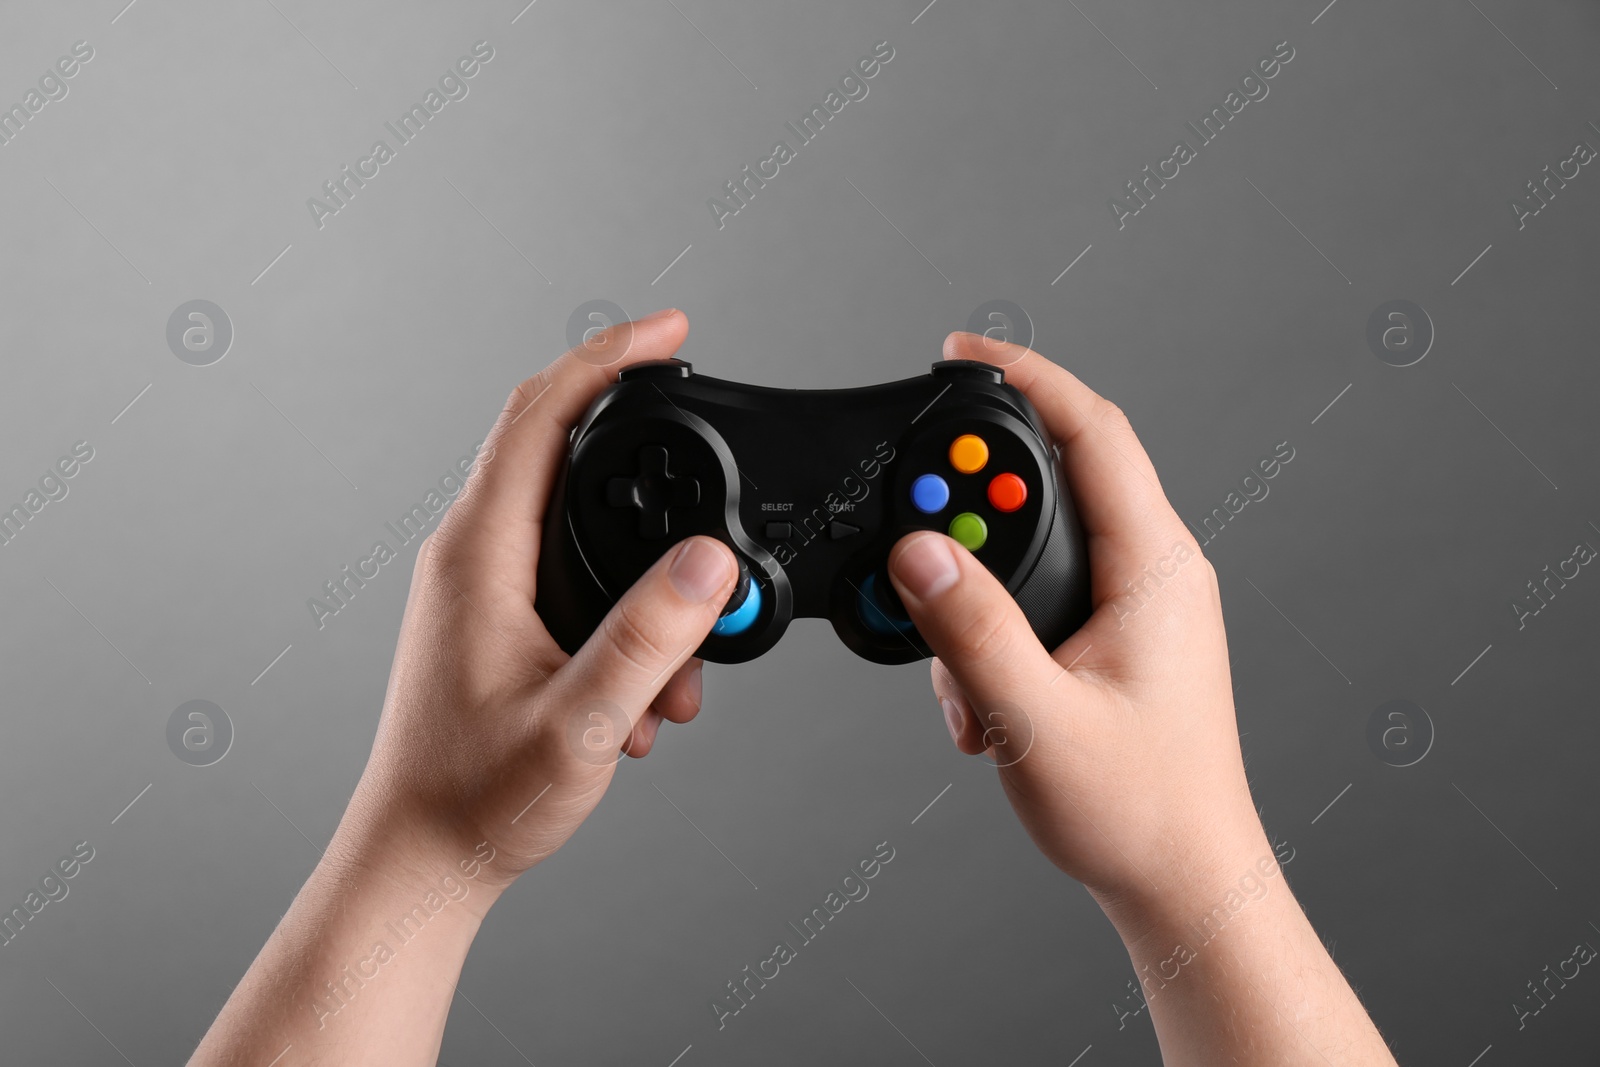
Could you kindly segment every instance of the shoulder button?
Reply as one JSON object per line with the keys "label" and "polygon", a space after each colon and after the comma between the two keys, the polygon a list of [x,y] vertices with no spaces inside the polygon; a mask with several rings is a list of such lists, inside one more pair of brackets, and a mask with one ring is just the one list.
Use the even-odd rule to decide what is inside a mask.
{"label": "shoulder button", "polygon": [[673,358],[669,359],[642,362],[623,369],[617,375],[617,382],[624,382],[639,379],[660,379],[664,378],[677,379],[692,377],[692,364],[683,360]]}
{"label": "shoulder button", "polygon": [[945,360],[932,365],[931,376],[937,380],[980,380],[1003,385],[1005,378],[1003,369],[982,362],[966,360]]}

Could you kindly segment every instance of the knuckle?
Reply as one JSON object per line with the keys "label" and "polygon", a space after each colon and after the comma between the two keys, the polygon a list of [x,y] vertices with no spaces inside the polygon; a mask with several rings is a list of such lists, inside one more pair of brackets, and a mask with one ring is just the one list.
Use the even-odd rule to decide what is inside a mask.
{"label": "knuckle", "polygon": [[456,546],[456,536],[441,529],[434,530],[419,546],[419,561],[422,572],[432,578],[438,578],[459,569],[459,551]]}
{"label": "knuckle", "polygon": [[517,384],[509,394],[502,408],[500,421],[505,422],[517,416],[527,405],[536,392],[529,389],[532,378]]}
{"label": "knuckle", "polygon": [[463,580],[471,569],[467,544],[468,538],[464,523],[446,515],[445,520],[428,536],[419,549],[419,553],[425,560],[423,567],[426,574],[456,584]]}
{"label": "knuckle", "polygon": [[980,606],[970,613],[970,621],[961,632],[958,639],[962,657],[969,663],[982,663],[990,661],[1004,653],[1010,647],[1012,639],[1011,615],[1002,604]]}
{"label": "knuckle", "polygon": [[555,363],[541,369],[515,386],[509,395],[502,411],[502,417],[514,419],[541,396],[553,384]]}
{"label": "knuckle", "polygon": [[427,552],[430,558],[442,560],[453,559],[459,556],[465,533],[464,522],[452,512],[447,512],[442,520],[423,542],[423,550]]}
{"label": "knuckle", "polygon": [[1218,587],[1218,577],[1214,566],[1208,558],[1200,551],[1199,546],[1190,539],[1187,543],[1180,542],[1180,546],[1186,549],[1189,553],[1179,565],[1177,572],[1174,576],[1174,582],[1178,589],[1186,593],[1202,593],[1208,595]]}
{"label": "knuckle", "polygon": [[1113,402],[1103,397],[1097,397],[1091,414],[1094,422],[1103,429],[1110,431],[1123,432],[1131,431],[1131,424],[1124,410]]}
{"label": "knuckle", "polygon": [[1221,590],[1219,577],[1214,566],[1202,556],[1198,561],[1201,565],[1198,569],[1198,576],[1197,583],[1201,590],[1199,597],[1207,609],[1220,610],[1221,600]]}
{"label": "knuckle", "polygon": [[672,658],[672,652],[654,632],[655,628],[636,606],[625,599],[605,618],[604,631],[607,642],[621,658],[641,671],[653,671]]}

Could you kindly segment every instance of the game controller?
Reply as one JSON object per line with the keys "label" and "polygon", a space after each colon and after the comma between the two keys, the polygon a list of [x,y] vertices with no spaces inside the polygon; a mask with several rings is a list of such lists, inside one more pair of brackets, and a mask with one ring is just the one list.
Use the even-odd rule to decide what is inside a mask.
{"label": "game controller", "polygon": [[696,534],[717,538],[732,550],[741,567],[738,585],[697,655],[721,664],[749,661],[774,647],[794,617],[826,618],[849,649],[874,663],[905,663],[932,655],[890,583],[885,565],[893,544],[915,530],[938,530],[964,545],[1004,584],[1045,646],[1053,649],[1087,620],[1090,610],[1085,537],[1036,411],[998,368],[969,360],[936,363],[928,376],[861,388],[808,391],[745,385],[695,374],[689,362],[675,359],[630,365],[591,406],[572,434],[567,464],[551,502],[538,568],[536,610],[561,648],[575,653],[622,594],[675,543]]}

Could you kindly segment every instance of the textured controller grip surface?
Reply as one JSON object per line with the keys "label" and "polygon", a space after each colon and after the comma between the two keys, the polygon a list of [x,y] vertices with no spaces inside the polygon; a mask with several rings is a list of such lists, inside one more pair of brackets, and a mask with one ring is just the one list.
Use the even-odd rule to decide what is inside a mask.
{"label": "textured controller grip surface", "polygon": [[1085,536],[1070,494],[1066,490],[1059,463],[1054,465],[1058,488],[1058,504],[1047,542],[1035,568],[1014,597],[1045,649],[1052,651],[1083,624],[1091,613],[1089,568],[1082,547],[1085,543]]}
{"label": "textured controller grip surface", "polygon": [[569,654],[575,653],[600,624],[614,602],[590,571],[579,548],[566,513],[567,471],[565,462],[547,513],[546,527],[536,574],[536,611],[557,644]]}

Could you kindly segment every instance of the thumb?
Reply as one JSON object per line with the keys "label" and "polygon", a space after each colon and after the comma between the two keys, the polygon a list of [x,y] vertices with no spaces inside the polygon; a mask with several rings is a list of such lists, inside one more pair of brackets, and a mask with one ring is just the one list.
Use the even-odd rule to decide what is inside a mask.
{"label": "thumb", "polygon": [[1038,640],[1018,605],[995,577],[968,550],[940,533],[923,532],[901,539],[889,556],[889,574],[914,624],[962,690],[980,709],[1027,705],[1062,672]]}
{"label": "thumb", "polygon": [[711,630],[736,583],[738,572],[731,550],[711,537],[698,536],[686,540],[652,566],[614,606],[588,640],[557,673],[551,693],[558,707],[574,708],[601,702],[621,711],[627,720],[612,731],[619,746],[681,664],[689,660]]}

